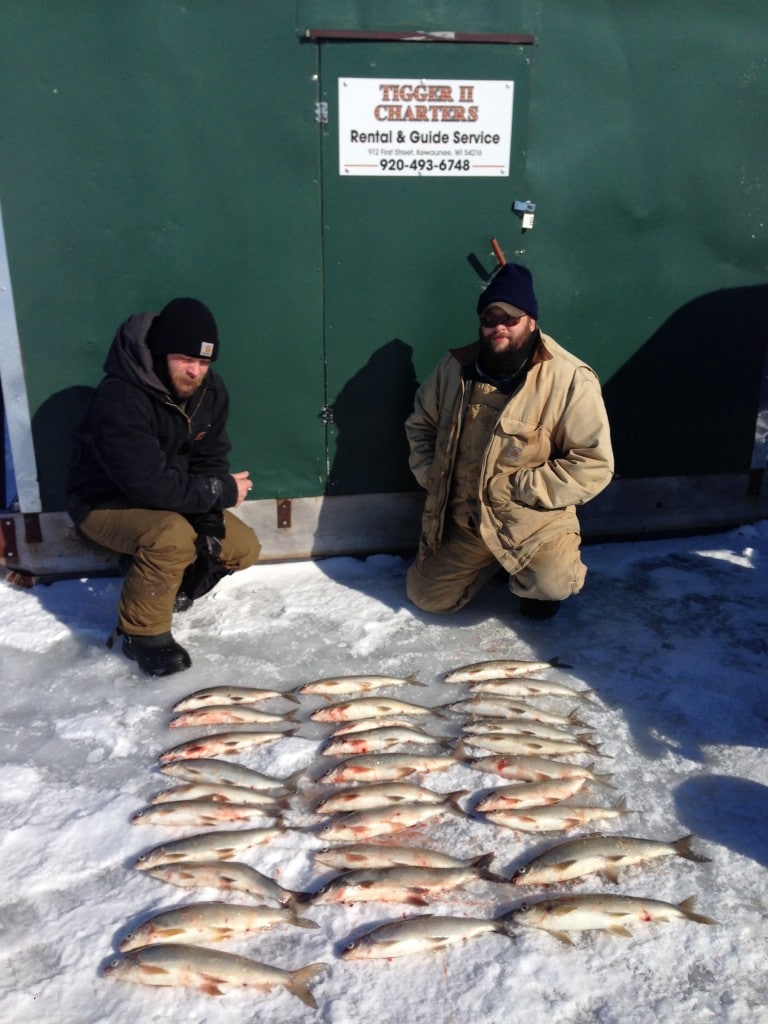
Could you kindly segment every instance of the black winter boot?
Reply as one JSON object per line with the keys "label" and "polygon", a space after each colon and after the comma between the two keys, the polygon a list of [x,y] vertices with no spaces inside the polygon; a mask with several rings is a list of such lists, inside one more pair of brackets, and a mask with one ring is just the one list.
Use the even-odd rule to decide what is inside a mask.
{"label": "black winter boot", "polygon": [[536,619],[543,619],[550,618],[556,614],[560,607],[561,601],[539,600],[527,598],[520,598],[520,613],[525,617]]}
{"label": "black winter boot", "polygon": [[163,634],[152,636],[123,635],[123,652],[128,658],[137,662],[141,670],[152,676],[167,676],[191,667],[191,659],[187,651],[176,642],[170,631]]}

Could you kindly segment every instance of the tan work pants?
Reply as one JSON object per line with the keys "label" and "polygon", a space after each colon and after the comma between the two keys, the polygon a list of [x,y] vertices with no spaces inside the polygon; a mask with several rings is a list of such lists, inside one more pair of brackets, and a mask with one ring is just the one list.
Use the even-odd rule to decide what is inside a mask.
{"label": "tan work pants", "polygon": [[[185,569],[195,558],[196,532],[185,517],[175,512],[131,508],[125,509],[98,509],[91,512],[79,526],[82,533],[91,540],[113,551],[133,555],[133,563],[124,580],[118,608],[118,626],[125,633],[141,636],[154,636],[170,631],[173,605]],[[255,563],[261,549],[255,532],[230,511],[224,510],[225,532],[220,559],[225,568],[231,572],[246,568]]]}
{"label": "tan work pants", "polygon": [[[447,527],[445,539],[438,550],[424,554],[420,551],[407,575],[406,588],[409,599],[422,610],[435,613],[449,613],[457,611],[469,602],[501,566],[472,528],[453,521]],[[516,595],[537,600],[563,600],[582,590],[587,571],[579,556],[580,538],[578,534],[568,533],[540,546],[527,566],[509,579],[509,590]]]}

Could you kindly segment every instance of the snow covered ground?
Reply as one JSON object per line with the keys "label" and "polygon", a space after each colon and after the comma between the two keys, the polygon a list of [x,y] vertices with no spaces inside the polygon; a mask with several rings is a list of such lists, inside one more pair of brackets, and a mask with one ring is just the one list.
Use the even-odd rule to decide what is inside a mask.
{"label": "snow covered ground", "polygon": [[[590,546],[584,551],[590,570],[586,589],[549,622],[521,620],[502,580],[494,580],[466,611],[450,619],[417,614],[404,600],[405,561],[393,556],[260,566],[228,579],[174,623],[175,636],[192,652],[193,669],[165,680],[150,681],[103,642],[113,627],[119,579],[65,581],[28,590],[0,584],[0,654],[4,695],[0,715],[0,864],[0,1019],[6,1024],[119,1024],[332,1021],[336,1024],[440,1024],[524,1021],[528,1024],[717,1024],[767,1021],[768,799],[768,522],[713,536]],[[329,965],[309,984],[318,1005],[314,1010],[286,991],[237,991],[214,998],[189,989],[152,988],[102,977],[127,931],[161,909],[210,898],[247,903],[248,896],[173,887],[133,868],[136,856],[165,840],[202,830],[130,823],[152,794],[176,782],[157,770],[158,753],[185,739],[217,729],[169,729],[170,705],[199,687],[223,683],[290,690],[319,677],[358,672],[416,676],[429,686],[402,688],[396,696],[433,705],[462,697],[467,687],[442,683],[443,673],[469,662],[495,658],[548,659],[556,655],[570,666],[537,674],[597,693],[592,703],[539,697],[539,706],[566,712],[575,707],[603,745],[596,770],[612,773],[615,790],[594,786],[585,801],[608,806],[624,796],[631,813],[596,826],[607,832],[668,840],[695,832],[694,849],[712,859],[704,865],[673,857],[623,871],[615,887],[595,876],[549,889],[557,893],[612,891],[675,902],[696,895],[698,911],[720,922],[712,927],[685,920],[636,926],[630,939],[602,932],[584,933],[569,947],[542,930],[517,928],[515,940],[493,933],[438,952],[390,960],[347,961],[339,951],[372,925],[426,909],[386,903],[303,905],[318,929],[280,926],[226,943],[223,949],[291,970],[321,960]],[[328,762],[318,750],[330,727],[305,721],[322,699],[301,700],[299,733],[237,757],[242,763],[279,776],[306,770],[282,835],[240,857],[292,890],[314,890],[333,873],[313,861],[312,851],[326,844],[314,831],[311,801],[329,788],[312,780]],[[563,836],[523,834],[471,817],[444,815],[397,839],[466,857],[494,852],[494,868],[506,875]],[[545,890],[477,880],[431,901],[429,911],[486,918],[543,896]],[[460,764],[417,780],[440,792],[486,790],[503,780]],[[446,737],[459,735],[462,715],[430,720],[430,728]]]}

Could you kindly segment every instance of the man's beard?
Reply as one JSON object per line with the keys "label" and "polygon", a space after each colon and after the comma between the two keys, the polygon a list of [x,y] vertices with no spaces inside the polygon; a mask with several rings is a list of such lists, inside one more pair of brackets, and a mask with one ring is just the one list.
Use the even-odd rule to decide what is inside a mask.
{"label": "man's beard", "polygon": [[501,378],[510,376],[517,372],[525,363],[528,359],[534,342],[535,332],[533,332],[523,348],[512,349],[499,353],[495,353],[489,341],[480,333],[480,348],[479,363],[482,369],[491,376]]}
{"label": "man's beard", "polygon": [[185,401],[191,397],[198,389],[202,383],[203,377],[199,377],[193,380],[182,374],[170,374],[170,384],[175,397],[181,401]]}

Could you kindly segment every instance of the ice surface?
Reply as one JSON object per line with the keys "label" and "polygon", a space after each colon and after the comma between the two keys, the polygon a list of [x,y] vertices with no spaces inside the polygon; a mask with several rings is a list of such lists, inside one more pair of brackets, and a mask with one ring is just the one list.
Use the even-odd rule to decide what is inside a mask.
{"label": "ice surface", "polygon": [[[405,561],[393,555],[259,566],[227,579],[174,623],[174,633],[192,654],[193,668],[166,680],[149,680],[118,652],[103,645],[114,624],[120,579],[72,580],[26,590],[0,585],[0,654],[4,694],[0,722],[0,863],[0,1019],[6,1024],[131,1024],[171,1019],[188,1024],[327,1021],[379,1024],[488,1024],[503,1020],[542,1024],[700,1024],[767,1020],[768,715],[768,522],[713,536],[588,546],[588,586],[550,621],[521,620],[502,580],[494,580],[464,612],[449,618],[419,614],[404,600]],[[104,979],[100,973],[132,926],[159,910],[201,899],[248,899],[210,889],[184,890],[146,876],[132,867],[137,855],[164,840],[201,830],[131,825],[130,818],[156,792],[176,783],[156,769],[157,754],[189,737],[236,727],[169,730],[170,705],[199,687],[224,683],[289,690],[320,677],[361,672],[417,677],[429,685],[382,692],[432,706],[462,697],[467,688],[443,684],[443,673],[471,661],[499,658],[548,659],[554,655],[570,666],[539,673],[597,695],[577,708],[603,745],[595,770],[612,773],[616,791],[593,787],[587,799],[605,805],[624,795],[632,813],[605,825],[605,831],[670,840],[694,831],[696,849],[713,859],[706,865],[675,858],[624,871],[615,891],[677,902],[696,894],[698,910],[720,922],[714,927],[689,922],[636,926],[630,939],[589,932],[568,947],[540,930],[488,935],[445,951],[388,961],[344,961],[338,952],[372,925],[426,909],[381,903],[304,906],[319,929],[277,928],[229,942],[221,948],[288,969],[323,960],[330,966],[310,984],[319,1008],[314,1011],[285,991],[232,993],[218,999],[191,990],[154,988]],[[323,844],[310,803],[326,788],[314,780],[329,762],[317,752],[330,727],[305,721],[323,698],[304,697],[299,734],[239,756],[243,763],[280,777],[304,769],[298,798],[281,837],[240,857],[290,889],[313,890],[334,873],[313,862],[312,851]],[[397,839],[465,857],[494,852],[494,869],[506,873],[562,837],[515,833],[476,818],[443,815]],[[433,900],[427,911],[489,917],[544,893],[479,880]],[[440,792],[487,789],[500,780],[461,764],[417,780]],[[430,728],[447,739],[458,734],[461,718],[430,719]],[[595,877],[559,888],[590,893],[611,887]],[[551,710],[569,711],[576,705],[562,698],[538,698]]]}

